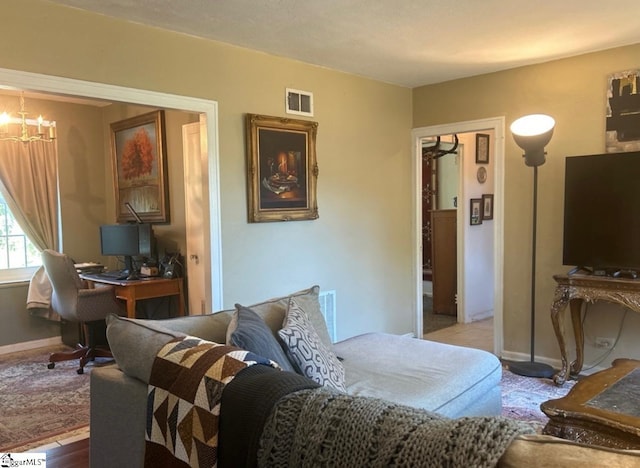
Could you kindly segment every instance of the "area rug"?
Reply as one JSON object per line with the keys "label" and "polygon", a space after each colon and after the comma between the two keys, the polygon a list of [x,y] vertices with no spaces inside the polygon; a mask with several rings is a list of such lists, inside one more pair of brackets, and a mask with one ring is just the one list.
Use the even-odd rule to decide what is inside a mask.
{"label": "area rug", "polygon": [[525,377],[515,374],[503,367],[501,384],[502,390],[502,415],[508,417],[528,422],[533,426],[537,433],[541,433],[549,419],[540,409],[540,404],[548,400],[562,398],[571,390],[576,381],[568,381],[562,386],[557,386],[552,379]]}
{"label": "area rug", "polygon": [[51,352],[70,349],[61,345],[53,348],[43,348],[0,356],[0,452],[21,447],[42,445],[62,434],[75,433],[89,426],[89,382],[91,369],[96,365],[105,365],[109,360],[101,359],[87,365],[83,375],[77,374],[78,360],[58,362],[54,369],[47,369],[48,357]]}

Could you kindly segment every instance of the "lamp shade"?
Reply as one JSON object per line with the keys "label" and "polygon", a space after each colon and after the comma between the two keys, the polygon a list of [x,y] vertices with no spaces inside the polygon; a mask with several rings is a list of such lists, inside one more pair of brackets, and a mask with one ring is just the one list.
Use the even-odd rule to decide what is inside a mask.
{"label": "lamp shade", "polygon": [[525,165],[530,166],[537,166],[542,165],[545,161],[545,156],[544,147],[548,144],[551,139],[555,125],[555,121],[552,117],[542,114],[533,114],[519,118],[512,123],[510,127],[514,140],[518,146],[524,150]]}

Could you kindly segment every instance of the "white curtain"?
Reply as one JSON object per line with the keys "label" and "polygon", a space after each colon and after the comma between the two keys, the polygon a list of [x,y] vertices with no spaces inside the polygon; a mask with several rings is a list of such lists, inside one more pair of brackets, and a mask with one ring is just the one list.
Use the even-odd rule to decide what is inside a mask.
{"label": "white curtain", "polygon": [[[0,141],[0,188],[9,208],[23,231],[39,250],[50,249],[59,250],[59,239],[57,173],[57,142],[32,142],[28,143],[9,141]],[[59,316],[50,309],[51,286],[42,266],[31,279],[27,300],[27,307],[32,309],[32,314],[59,321]]]}

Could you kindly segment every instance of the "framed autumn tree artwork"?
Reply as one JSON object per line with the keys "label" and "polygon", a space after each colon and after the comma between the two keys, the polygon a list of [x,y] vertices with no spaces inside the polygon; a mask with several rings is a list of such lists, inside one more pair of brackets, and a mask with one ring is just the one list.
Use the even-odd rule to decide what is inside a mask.
{"label": "framed autumn tree artwork", "polygon": [[111,143],[117,222],[135,221],[135,216],[127,206],[128,203],[144,222],[169,222],[168,189],[166,167],[166,145],[164,131],[164,112],[160,110],[116,122],[111,123]]}

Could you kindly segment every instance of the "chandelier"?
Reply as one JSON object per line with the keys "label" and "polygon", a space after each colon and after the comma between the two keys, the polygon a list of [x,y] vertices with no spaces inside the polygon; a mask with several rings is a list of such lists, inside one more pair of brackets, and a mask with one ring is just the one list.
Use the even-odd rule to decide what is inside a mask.
{"label": "chandelier", "polygon": [[[0,113],[0,141],[14,141],[26,143],[39,141],[50,142],[56,139],[56,126],[55,121],[45,121],[41,115],[35,120],[26,118],[27,114],[24,103],[24,92],[21,92],[20,99],[20,105],[19,118],[12,117],[6,112]],[[20,136],[9,136],[9,127],[14,124],[20,125]],[[28,125],[37,126],[37,134],[29,135]],[[47,132],[45,135],[45,129]]]}

